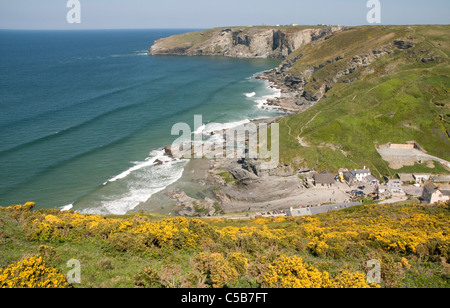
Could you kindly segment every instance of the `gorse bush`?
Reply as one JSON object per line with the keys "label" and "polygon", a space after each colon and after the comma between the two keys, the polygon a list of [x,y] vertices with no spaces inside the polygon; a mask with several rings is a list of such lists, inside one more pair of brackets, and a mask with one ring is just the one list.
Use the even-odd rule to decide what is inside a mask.
{"label": "gorse bush", "polygon": [[332,287],[332,283],[329,277],[329,274],[325,272],[321,272],[316,268],[304,263],[303,259],[295,256],[293,257],[282,256],[272,265],[270,265],[264,277],[264,285],[270,288],[328,288]]}
{"label": "gorse bush", "polygon": [[346,270],[342,272],[334,279],[333,283],[333,287],[336,288],[378,288],[381,286],[377,284],[372,284],[368,283],[367,278],[365,274],[360,272],[354,273],[353,273]]}
{"label": "gorse bush", "polygon": [[206,278],[206,283],[210,285],[215,288],[222,288],[230,285],[236,282],[239,276],[238,271],[226,260],[222,254],[218,253],[200,253],[194,257],[193,262],[195,270],[196,270],[203,274]]}
{"label": "gorse bush", "polygon": [[[2,224],[12,220],[22,228],[26,240],[37,245],[30,253],[39,253],[45,261],[57,266],[68,247],[78,247],[93,242],[101,254],[107,254],[116,271],[124,267],[114,258],[142,260],[143,267],[138,266],[132,273],[137,287],[212,287],[216,288],[249,286],[254,287],[292,288],[307,287],[365,288],[375,286],[367,284],[365,262],[371,259],[379,260],[382,266],[382,287],[399,287],[420,264],[429,264],[431,272],[441,285],[447,283],[446,276],[450,267],[450,232],[449,203],[425,206],[414,204],[386,205],[369,205],[327,214],[297,218],[285,217],[235,221],[220,219],[201,220],[176,217],[156,220],[153,216],[114,217],[110,218],[97,215],[83,215],[70,211],[49,210],[33,211],[34,204],[29,203],[0,209],[0,216]],[[9,269],[8,280],[14,279],[15,275],[22,277],[19,271]],[[96,263],[106,259],[102,256]],[[8,267],[7,262],[2,274]],[[349,263],[350,267],[342,266]]]}
{"label": "gorse bush", "polygon": [[143,271],[137,274],[134,280],[135,286],[139,287],[152,288],[160,288],[164,286],[161,283],[161,279],[158,273],[153,269],[149,267],[145,267]]}
{"label": "gorse bush", "polygon": [[41,256],[37,255],[35,256],[31,256],[22,260],[9,265],[5,268],[0,270],[0,287],[3,288],[66,288],[70,286],[65,277],[56,269],[48,265]]}

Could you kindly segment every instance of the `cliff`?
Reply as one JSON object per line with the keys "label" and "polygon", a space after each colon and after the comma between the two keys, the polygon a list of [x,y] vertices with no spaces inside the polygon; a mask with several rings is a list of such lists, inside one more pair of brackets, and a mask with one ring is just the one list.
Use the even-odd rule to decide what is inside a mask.
{"label": "cliff", "polygon": [[322,27],[307,27],[294,26],[290,27],[246,27],[220,28],[183,34],[157,40],[147,53],[150,55],[165,55],[169,54],[176,55],[217,55],[230,57],[249,58],[271,58],[284,59],[297,49],[302,46],[326,37],[335,32],[342,30],[342,27],[336,26]]}
{"label": "cliff", "polygon": [[[296,167],[313,167],[317,170],[337,171],[341,168],[360,168],[367,165],[377,177],[383,175],[394,176],[401,171],[394,169],[378,153],[375,145],[381,145],[391,142],[400,144],[415,139],[429,154],[450,161],[450,139],[447,133],[450,128],[450,98],[448,89],[450,49],[448,43],[449,25],[418,26],[369,26],[348,28],[326,39],[308,44],[296,50],[276,69],[266,73],[263,77],[271,81],[282,90],[283,96],[271,103],[278,106],[287,106],[296,114],[280,122],[281,141],[280,154],[282,164],[292,164]],[[430,162],[411,166],[408,171],[438,174],[449,173],[445,165]]]}
{"label": "cliff", "polygon": [[[266,79],[283,94],[269,103],[292,115],[288,118],[280,121],[281,143],[281,163],[296,168],[313,168],[321,170],[337,170],[343,167],[359,168],[365,165],[376,171],[376,175],[392,175],[396,173],[379,155],[374,144],[399,143],[415,140],[434,156],[449,160],[450,146],[450,116],[448,87],[449,57],[448,35],[449,25],[417,26],[306,27],[272,27],[222,28],[184,34],[157,41],[148,54],[219,55],[234,57],[254,57],[277,58],[284,60],[278,67],[257,78]],[[435,173],[448,173],[444,166],[436,164],[435,168],[411,167],[418,172]]]}

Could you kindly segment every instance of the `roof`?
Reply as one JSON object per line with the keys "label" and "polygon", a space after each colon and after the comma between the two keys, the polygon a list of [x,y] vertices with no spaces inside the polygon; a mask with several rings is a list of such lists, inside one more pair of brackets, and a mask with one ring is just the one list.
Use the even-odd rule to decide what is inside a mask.
{"label": "roof", "polygon": [[412,173],[399,173],[398,176],[400,179],[400,181],[405,182],[411,182],[415,181],[415,178],[414,178]]}
{"label": "roof", "polygon": [[430,177],[433,175],[429,173],[414,173],[413,176],[416,177]]}
{"label": "roof", "polygon": [[347,177],[354,177],[354,176],[350,171],[346,171],[342,173],[344,174],[343,175]]}
{"label": "roof", "polygon": [[350,173],[354,175],[361,174],[371,174],[371,173],[370,169],[356,169],[358,170],[353,170],[349,171],[352,172]]}
{"label": "roof", "polygon": [[441,183],[450,182],[450,175],[442,175],[440,176],[435,176],[431,179],[435,182]]}
{"label": "roof", "polygon": [[441,193],[446,196],[450,196],[450,185],[439,185],[439,187],[438,187]]}
{"label": "roof", "polygon": [[438,186],[437,186],[433,184],[427,184],[426,186],[425,184],[423,191],[429,193],[427,194],[432,194],[437,191],[438,191]]}
{"label": "roof", "polygon": [[331,184],[335,183],[335,179],[336,175],[331,173],[321,173],[319,174],[315,174],[314,176],[314,180],[316,183],[317,184]]}
{"label": "roof", "polygon": [[370,182],[375,182],[379,180],[375,177],[376,176],[371,175],[370,175],[366,177],[366,180]]}
{"label": "roof", "polygon": [[405,191],[404,192],[408,194],[408,195],[419,196],[423,194],[423,187],[409,186],[404,186],[401,188]]}

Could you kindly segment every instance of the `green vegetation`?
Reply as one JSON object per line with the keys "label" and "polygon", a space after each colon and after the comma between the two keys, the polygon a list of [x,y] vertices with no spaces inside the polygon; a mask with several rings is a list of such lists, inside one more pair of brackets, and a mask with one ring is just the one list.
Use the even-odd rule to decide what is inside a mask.
{"label": "green vegetation", "polygon": [[228,172],[223,172],[225,173],[220,173],[219,176],[221,176],[225,182],[225,183],[229,184],[231,183],[235,183],[236,181],[236,179]]}
{"label": "green vegetation", "polygon": [[[450,161],[450,138],[447,133],[450,128],[450,122],[446,114],[450,112],[449,97],[450,84],[448,56],[450,52],[449,43],[450,26],[390,26],[352,28],[334,35],[326,41],[309,44],[295,51],[290,58],[303,55],[294,63],[291,74],[299,74],[309,68],[316,67],[316,71],[309,77],[304,91],[316,92],[320,86],[327,83],[338,73],[348,68],[355,56],[381,49],[396,40],[412,41],[414,45],[406,49],[392,48],[393,52],[374,60],[371,64],[360,66],[351,73],[340,77],[320,102],[305,112],[281,121],[281,154],[283,163],[300,161],[305,165],[321,170],[325,169],[336,170],[341,167],[360,168],[364,165],[372,169],[376,175],[393,175],[398,171],[390,169],[388,163],[384,161],[376,150],[375,146],[390,143],[403,143],[414,140],[430,154]],[[311,146],[306,147],[299,144],[298,136]],[[420,167],[420,171],[434,172],[429,168]],[[439,165],[436,170],[447,172]],[[423,59],[432,59],[429,63]]]}
{"label": "green vegetation", "polygon": [[[68,286],[63,275],[68,272],[67,261],[75,259],[81,262],[81,283],[71,286],[83,288],[97,287],[102,288],[140,287],[153,288],[205,287],[222,288],[272,288],[317,287],[323,288],[374,287],[394,288],[401,287],[450,288],[450,204],[421,205],[409,201],[391,205],[369,204],[311,217],[284,217],[241,220],[172,218],[155,214],[116,216],[82,215],[72,211],[61,212],[58,208],[35,211],[33,202],[0,209],[0,287]],[[314,93],[349,66],[356,56],[390,46],[393,51],[336,79],[324,98],[306,112],[283,119],[280,123],[281,160],[283,164],[307,165],[318,170],[369,167],[375,175],[394,175],[398,172],[448,172],[441,166],[418,165],[392,170],[375,149],[377,145],[415,141],[432,155],[450,160],[449,54],[449,26],[381,26],[350,28],[325,40],[307,45],[291,54],[291,59],[297,59],[292,70],[294,76],[312,68],[305,90]],[[217,28],[168,38],[168,44],[181,49],[197,46],[213,35]],[[379,260],[381,267],[381,285],[368,284],[366,278],[369,260]],[[412,45],[406,48],[396,48],[391,45],[394,40],[411,41]],[[228,172],[220,174],[226,183],[234,183],[232,175]],[[202,212],[202,208],[195,206],[196,212]]]}
{"label": "green vegetation", "polygon": [[[72,284],[76,288],[114,288],[145,287],[149,288],[208,287],[254,288],[265,287],[295,288],[300,287],[382,287],[386,288],[407,287],[450,287],[450,237],[450,203],[423,206],[409,202],[390,205],[366,205],[316,216],[300,217],[259,218],[246,220],[166,218],[152,215],[118,216],[107,217],[49,210],[32,211],[33,203],[0,209],[0,286],[38,286],[42,283],[63,287],[67,286],[61,275],[69,272],[68,259],[78,259],[81,264],[81,284]],[[370,260],[378,260],[381,264],[381,285],[370,285],[365,276],[371,268],[366,264]],[[45,270],[48,281],[34,281],[29,273]]]}

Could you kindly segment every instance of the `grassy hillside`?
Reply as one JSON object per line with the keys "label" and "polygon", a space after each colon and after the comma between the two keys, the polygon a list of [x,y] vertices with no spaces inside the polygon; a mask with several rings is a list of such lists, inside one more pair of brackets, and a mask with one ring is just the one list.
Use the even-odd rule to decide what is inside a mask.
{"label": "grassy hillside", "polygon": [[[310,44],[297,50],[289,57],[294,58],[302,55],[295,63],[290,73],[295,75],[314,67],[315,71],[308,79],[304,90],[314,92],[337,75],[338,80],[319,103],[304,113],[290,117],[281,122],[281,150],[283,163],[289,163],[296,161],[320,169],[336,170],[341,167],[353,168],[367,166],[373,169],[376,174],[393,175],[399,170],[392,170],[376,151],[375,145],[382,145],[389,142],[402,143],[415,140],[430,154],[450,161],[450,103],[449,96],[450,86],[448,57],[450,52],[449,43],[450,26],[399,26],[397,27],[364,27],[352,28],[336,34],[327,40]],[[382,49],[390,49],[394,52],[378,58],[368,65],[361,65],[352,72],[342,76],[338,75],[354,61],[354,57]],[[397,48],[391,45],[396,39],[414,43],[410,48]],[[431,172],[446,172],[440,165],[430,169],[423,166],[417,166],[417,170]],[[298,140],[298,137],[302,138],[303,147]]]}
{"label": "grassy hillside", "polygon": [[[103,217],[51,210],[32,211],[33,203],[0,209],[0,287],[37,286],[89,288],[132,287],[171,288],[228,287],[273,288],[312,287],[326,288],[333,287],[450,287],[450,231],[450,204],[420,206],[411,202],[397,205],[367,205],[312,217],[259,219],[235,221],[220,219],[201,220],[147,215]],[[69,259],[79,260],[81,265],[81,284],[68,285],[65,276],[71,268],[66,267]],[[381,265],[381,285],[372,285],[367,282],[366,273],[371,269],[367,267],[368,260],[378,260]]]}

